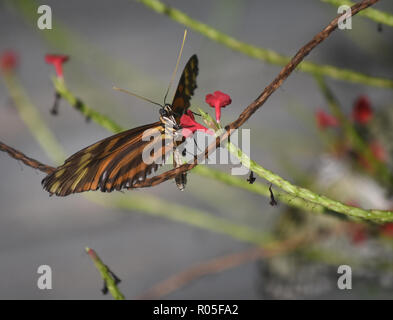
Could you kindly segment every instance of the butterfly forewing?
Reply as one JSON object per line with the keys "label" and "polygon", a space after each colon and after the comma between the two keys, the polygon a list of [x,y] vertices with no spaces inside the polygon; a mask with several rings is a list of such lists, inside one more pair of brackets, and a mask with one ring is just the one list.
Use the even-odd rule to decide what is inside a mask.
{"label": "butterfly forewing", "polygon": [[175,116],[177,123],[180,123],[180,118],[187,110],[190,106],[190,101],[192,97],[197,86],[197,82],[196,81],[198,73],[198,59],[196,55],[193,55],[189,60],[186,65],[183,71],[176,91],[174,97],[172,105],[172,110]]}

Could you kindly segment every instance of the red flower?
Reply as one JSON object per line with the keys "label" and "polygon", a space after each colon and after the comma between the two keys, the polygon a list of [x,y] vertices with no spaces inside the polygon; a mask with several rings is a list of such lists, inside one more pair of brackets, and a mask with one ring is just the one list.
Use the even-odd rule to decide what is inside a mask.
{"label": "red flower", "polygon": [[386,162],[387,160],[387,154],[385,150],[380,144],[378,141],[373,141],[370,146],[372,153],[376,159],[377,159],[382,162]]}
{"label": "red flower", "polygon": [[322,110],[318,110],[316,113],[316,120],[319,128],[321,129],[325,129],[329,127],[334,127],[338,126],[338,122],[336,118]]}
{"label": "red flower", "polygon": [[386,224],[385,224],[380,228],[381,234],[387,237],[393,238],[393,223],[388,223]]}
{"label": "red flower", "polygon": [[372,110],[370,101],[368,97],[363,95],[358,98],[355,102],[353,109],[353,117],[355,121],[361,124],[366,124],[371,118],[373,114],[373,110]]}
{"label": "red flower", "polygon": [[219,124],[220,123],[221,109],[222,108],[228,105],[232,102],[230,96],[220,91],[215,91],[214,94],[207,94],[205,98],[206,103],[210,105],[211,107],[215,108],[216,114],[216,120]]}
{"label": "red flower", "polygon": [[45,57],[45,59],[46,63],[54,65],[56,73],[59,78],[63,78],[63,69],[62,67],[63,63],[64,63],[69,60],[69,56],[64,55],[48,54]]}
{"label": "red flower", "polygon": [[352,235],[352,239],[351,239],[353,244],[358,245],[362,244],[363,243],[367,240],[367,236],[366,231],[358,229],[360,230],[356,230]]}
{"label": "red flower", "polygon": [[5,72],[13,71],[17,66],[18,64],[19,59],[16,53],[10,50],[3,52],[0,58],[0,69]]}
{"label": "red flower", "polygon": [[188,137],[192,135],[195,131],[201,131],[209,134],[214,135],[214,132],[211,130],[198,123],[194,120],[194,116],[192,112],[188,109],[187,114],[183,114],[181,118],[180,119],[180,124],[182,127],[182,135],[187,138]]}
{"label": "red flower", "polygon": [[359,155],[358,159],[357,159],[360,166],[361,166],[366,170],[371,173],[373,172],[373,168],[369,161],[368,162],[367,158],[362,155]]}
{"label": "red flower", "polygon": [[364,226],[355,224],[351,224],[349,228],[349,235],[350,233],[351,242],[355,245],[359,245],[363,243],[367,240],[368,236],[366,228]]}

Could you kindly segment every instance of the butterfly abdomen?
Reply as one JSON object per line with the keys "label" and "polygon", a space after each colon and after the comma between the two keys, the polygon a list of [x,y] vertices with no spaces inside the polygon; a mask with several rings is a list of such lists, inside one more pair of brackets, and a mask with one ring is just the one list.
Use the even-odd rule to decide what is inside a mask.
{"label": "butterfly abdomen", "polygon": [[175,181],[176,185],[180,191],[184,191],[185,187],[187,183],[187,174],[185,173],[181,173],[175,177]]}

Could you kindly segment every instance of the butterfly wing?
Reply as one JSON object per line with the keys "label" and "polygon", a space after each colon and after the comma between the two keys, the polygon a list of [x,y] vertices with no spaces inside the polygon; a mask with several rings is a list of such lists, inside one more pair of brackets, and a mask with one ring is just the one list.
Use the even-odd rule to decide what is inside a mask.
{"label": "butterfly wing", "polygon": [[192,55],[186,65],[183,71],[176,91],[174,97],[172,105],[172,110],[174,113],[175,118],[178,124],[180,122],[180,118],[187,110],[190,106],[190,101],[192,96],[194,92],[197,87],[196,79],[198,74],[198,59],[196,55]]}
{"label": "butterfly wing", "polygon": [[[45,190],[52,194],[63,196],[80,192],[99,189],[104,192],[109,192],[126,188],[132,188],[136,182],[144,181],[149,174],[156,170],[161,162],[169,152],[173,151],[177,145],[171,138],[168,140],[161,122],[157,122],[126,131],[102,140],[74,154],[53,172],[43,179],[42,183]],[[197,86],[196,79],[198,72],[198,61],[197,56],[193,55],[186,64],[180,79],[173,101],[172,108],[176,122],[180,123],[180,118],[190,106],[190,100]],[[146,147],[157,151],[151,155],[149,161],[145,162],[142,155]],[[155,136],[152,141],[144,141],[143,137],[147,129],[148,135]]]}
{"label": "butterfly wing", "polygon": [[[104,192],[110,192],[114,190],[120,190],[124,188],[133,188],[134,184],[145,180],[147,176],[158,168],[162,161],[169,152],[173,151],[173,141],[166,136],[161,122],[157,122],[125,131],[102,140],[78,152],[67,159],[64,164],[58,167],[55,171],[44,178],[42,182],[44,189],[50,193],[59,196],[64,196],[85,191],[99,189]],[[155,152],[150,152],[147,156],[149,161],[144,161],[143,153],[146,147]]]}

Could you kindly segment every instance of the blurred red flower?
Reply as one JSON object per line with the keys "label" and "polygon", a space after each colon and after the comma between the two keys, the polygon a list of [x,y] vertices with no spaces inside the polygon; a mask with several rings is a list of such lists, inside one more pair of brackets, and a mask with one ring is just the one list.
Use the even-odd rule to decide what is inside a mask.
{"label": "blurred red flower", "polygon": [[62,69],[63,64],[69,60],[69,56],[65,55],[47,54],[45,57],[45,59],[46,63],[54,65],[56,74],[59,78],[63,78],[63,67]]}
{"label": "blurred red flower", "polygon": [[0,69],[5,72],[13,71],[17,66],[19,61],[18,55],[13,51],[9,50],[8,50],[4,52],[3,52],[0,57]]}
{"label": "blurred red flower", "polygon": [[373,112],[370,101],[368,97],[364,95],[362,95],[355,101],[353,109],[353,119],[357,122],[361,124],[365,124],[368,123],[371,118],[372,118]]}
{"label": "blurred red flower", "polygon": [[382,225],[380,229],[382,235],[388,237],[393,238],[393,223],[388,223],[383,225]]}
{"label": "blurred red flower", "polygon": [[329,127],[334,127],[338,126],[338,122],[336,118],[322,110],[318,110],[316,113],[316,118],[317,124],[320,129],[325,129]]}
{"label": "blurred red flower", "polygon": [[375,158],[382,162],[386,162],[387,160],[387,154],[385,150],[378,141],[373,141],[370,146],[372,152]]}
{"label": "blurred red flower", "polygon": [[180,119],[180,124],[183,129],[182,130],[182,135],[187,138],[188,137],[192,135],[195,131],[201,131],[209,134],[214,135],[214,132],[211,130],[196,122],[193,114],[189,109],[185,115],[184,113]]}
{"label": "blurred red flower", "polygon": [[228,105],[232,102],[230,96],[220,91],[215,91],[214,94],[207,94],[205,98],[206,103],[210,105],[211,107],[215,108],[216,118],[217,123],[220,123],[221,109],[222,108]]}
{"label": "blurred red flower", "polygon": [[366,228],[362,225],[356,224],[351,224],[349,228],[349,232],[351,240],[351,242],[355,245],[360,245],[364,243],[367,240],[368,236]]}

